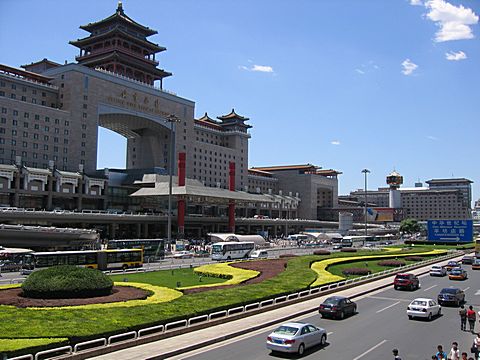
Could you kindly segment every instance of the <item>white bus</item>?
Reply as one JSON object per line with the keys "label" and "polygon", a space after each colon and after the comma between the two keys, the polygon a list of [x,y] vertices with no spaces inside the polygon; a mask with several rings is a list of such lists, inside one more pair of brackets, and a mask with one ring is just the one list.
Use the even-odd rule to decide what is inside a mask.
{"label": "white bus", "polygon": [[237,259],[248,258],[255,247],[255,242],[219,242],[212,245],[212,260],[230,260]]}

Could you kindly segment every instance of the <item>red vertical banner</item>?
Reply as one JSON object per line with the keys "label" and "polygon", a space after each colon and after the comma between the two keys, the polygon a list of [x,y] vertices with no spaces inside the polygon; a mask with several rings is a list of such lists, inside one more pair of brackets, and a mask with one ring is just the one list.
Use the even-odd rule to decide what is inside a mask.
{"label": "red vertical banner", "polygon": [[[228,209],[229,223],[229,230],[231,233],[235,233],[235,202],[234,200],[230,200]],[[235,191],[235,163],[233,162],[229,162],[229,190],[231,191]]]}
{"label": "red vertical banner", "polygon": [[182,152],[178,154],[178,186],[185,186],[186,172],[186,152]]}

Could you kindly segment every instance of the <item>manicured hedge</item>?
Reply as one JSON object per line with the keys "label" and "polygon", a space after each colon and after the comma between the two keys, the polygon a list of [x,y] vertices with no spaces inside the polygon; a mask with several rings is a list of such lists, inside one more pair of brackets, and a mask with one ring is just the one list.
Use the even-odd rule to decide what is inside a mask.
{"label": "manicured hedge", "polygon": [[322,249],[318,250],[316,250],[312,253],[315,255],[330,255],[331,253],[330,251]]}
{"label": "manicured hedge", "polygon": [[349,269],[344,269],[342,272],[343,274],[348,276],[351,275],[355,275],[360,276],[365,275],[369,275],[371,272],[372,271],[367,268],[347,268]]}
{"label": "manicured hedge", "polygon": [[409,256],[404,258],[407,261],[416,261],[414,262],[425,260],[425,257],[419,256]]}
{"label": "manicured hedge", "polygon": [[289,258],[296,257],[299,255],[291,254],[281,254],[280,256],[279,254],[279,258]]}
{"label": "manicured hedge", "polygon": [[377,263],[379,266],[392,267],[399,267],[407,265],[405,261],[397,260],[382,260],[384,261],[380,261]]}
{"label": "manicured hedge", "polygon": [[85,268],[69,265],[60,265],[37,271],[30,274],[20,288],[22,288],[23,296],[33,298],[53,299],[64,298],[87,298],[99,296],[103,296],[111,294],[113,286],[113,281],[106,275],[98,270]]}

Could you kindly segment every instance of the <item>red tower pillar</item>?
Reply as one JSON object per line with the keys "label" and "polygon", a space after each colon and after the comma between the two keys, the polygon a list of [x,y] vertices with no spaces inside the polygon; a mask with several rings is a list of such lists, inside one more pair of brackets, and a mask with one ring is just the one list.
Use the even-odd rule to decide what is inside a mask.
{"label": "red tower pillar", "polygon": [[[229,232],[234,233],[235,233],[235,201],[230,199],[229,204],[228,210],[229,222]],[[235,191],[235,163],[233,162],[229,162],[229,190],[231,191]]]}
{"label": "red tower pillar", "polygon": [[[185,228],[185,199],[182,197],[180,195],[177,199],[178,217],[177,215],[178,223],[178,234],[179,238],[184,238]],[[178,186],[185,186],[186,168],[186,152],[182,152],[178,154]]]}

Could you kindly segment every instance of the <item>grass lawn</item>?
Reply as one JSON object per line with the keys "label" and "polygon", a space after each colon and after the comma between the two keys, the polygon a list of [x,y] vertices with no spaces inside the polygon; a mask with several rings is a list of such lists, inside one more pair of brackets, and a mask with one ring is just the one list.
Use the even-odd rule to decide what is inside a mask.
{"label": "grass lawn", "polygon": [[161,286],[170,288],[185,287],[209,284],[220,284],[223,282],[227,281],[227,279],[212,277],[200,276],[194,273],[193,269],[189,268],[183,268],[185,269],[164,270],[151,272],[115,275],[111,276],[112,280],[119,282],[125,281],[130,282],[138,282],[145,283],[157,286]]}
{"label": "grass lawn", "polygon": [[[360,261],[345,263],[329,266],[327,269],[329,272],[335,275],[345,277],[343,278],[350,279],[355,278],[361,275],[345,275],[341,272],[345,269],[350,268],[367,268],[373,272],[371,273],[375,273],[395,268],[394,267],[390,267],[377,265],[378,262],[387,259],[375,259],[377,260]],[[410,264],[417,263],[414,261],[408,261],[398,257],[398,260],[403,261],[408,265]],[[425,257],[424,260],[430,259],[430,257]]]}

